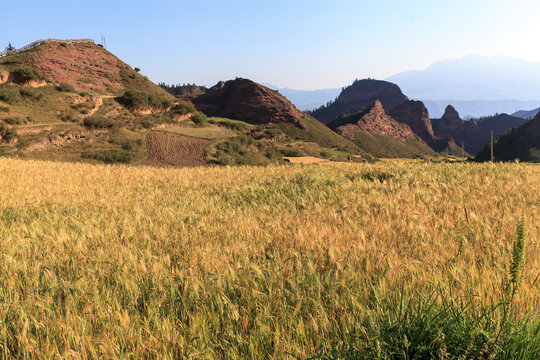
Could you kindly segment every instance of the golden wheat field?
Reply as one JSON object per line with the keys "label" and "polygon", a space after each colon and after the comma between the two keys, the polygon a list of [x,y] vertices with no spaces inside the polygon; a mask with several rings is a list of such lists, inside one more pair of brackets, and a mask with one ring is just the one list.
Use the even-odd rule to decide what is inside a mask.
{"label": "golden wheat field", "polygon": [[366,333],[364,324],[373,313],[369,304],[375,293],[378,299],[400,292],[419,298],[437,289],[450,297],[471,296],[479,303],[496,302],[508,277],[516,224],[524,213],[528,236],[522,282],[514,300],[517,317],[537,316],[540,306],[540,166],[525,164],[458,164],[395,162],[348,165],[305,165],[172,169],[30,161],[0,158],[0,352],[2,357],[53,358],[173,358],[215,359],[256,358],[305,358]]}

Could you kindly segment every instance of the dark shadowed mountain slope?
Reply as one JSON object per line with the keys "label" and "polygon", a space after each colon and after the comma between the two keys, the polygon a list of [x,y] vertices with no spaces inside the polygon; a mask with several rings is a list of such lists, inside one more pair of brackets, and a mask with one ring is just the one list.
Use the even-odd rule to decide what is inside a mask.
{"label": "dark shadowed mountain slope", "polygon": [[289,101],[276,91],[247,79],[238,78],[225,82],[221,82],[216,86],[210,88],[208,92],[193,99],[194,104],[198,110],[208,115],[238,120],[248,124],[261,126],[266,129],[266,133],[273,137],[315,143],[323,147],[340,149],[347,152],[355,154],[362,152],[356,145],[332,131],[325,125],[308,115],[300,111]]}
{"label": "dark shadowed mountain slope", "polygon": [[[524,123],[520,126],[512,129],[501,136],[494,146],[494,157],[496,161],[511,161],[517,159],[524,161],[540,162],[540,113],[535,118]],[[481,148],[474,160],[481,161],[489,161],[491,156],[490,146],[487,144]]]}
{"label": "dark shadowed mountain slope", "polygon": [[357,80],[351,85],[343,89],[343,90],[335,101],[326,106],[321,107],[309,113],[320,121],[326,124],[342,114],[353,114],[363,109],[363,107],[372,105],[378,99],[386,111],[405,102],[407,98],[401,91],[397,85],[385,81],[366,79],[364,80]]}
{"label": "dark shadowed mountain slope", "polygon": [[217,116],[239,120],[247,123],[256,125],[272,123],[289,123],[301,126],[301,119],[304,115],[289,101],[277,92],[247,79],[238,78],[226,82],[212,91],[197,97],[193,101],[198,110],[202,111],[211,116]]}
{"label": "dark shadowed mountain slope", "polygon": [[447,136],[451,136],[458,145],[463,144],[466,151],[472,154],[476,154],[483,145],[491,139],[491,131],[493,131],[495,139],[499,138],[503,134],[510,129],[520,125],[526,120],[506,114],[500,114],[488,117],[466,121],[460,118],[459,114],[452,106],[448,106],[445,113],[441,119],[432,119],[432,124],[435,135],[439,137]]}

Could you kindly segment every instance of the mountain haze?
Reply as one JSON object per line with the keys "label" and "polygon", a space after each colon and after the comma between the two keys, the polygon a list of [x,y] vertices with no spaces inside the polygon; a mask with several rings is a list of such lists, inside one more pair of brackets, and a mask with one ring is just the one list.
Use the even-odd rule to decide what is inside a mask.
{"label": "mountain haze", "polygon": [[404,92],[412,98],[426,100],[442,100],[446,99],[459,100],[506,100],[510,99],[529,100],[540,100],[540,63],[527,61],[515,58],[499,56],[495,57],[488,57],[473,55],[469,55],[460,59],[454,60],[447,60],[435,63],[424,70],[412,70],[396,74],[385,79],[400,86]]}

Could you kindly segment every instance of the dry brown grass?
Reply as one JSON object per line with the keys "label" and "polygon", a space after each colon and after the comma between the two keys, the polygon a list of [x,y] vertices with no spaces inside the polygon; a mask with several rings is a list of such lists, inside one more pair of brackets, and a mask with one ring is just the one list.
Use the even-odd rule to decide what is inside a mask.
{"label": "dry brown grass", "polygon": [[358,320],[369,315],[366,304],[374,288],[382,297],[399,289],[420,295],[438,287],[458,294],[475,294],[479,302],[495,301],[507,276],[516,222],[524,211],[530,236],[523,282],[515,301],[519,314],[534,314],[540,310],[540,243],[540,167],[526,164],[439,164],[398,162],[354,165],[198,168],[188,169],[156,169],[0,159],[0,351],[6,356],[49,357],[159,357],[226,358],[308,356],[321,345],[328,347],[358,331]]}

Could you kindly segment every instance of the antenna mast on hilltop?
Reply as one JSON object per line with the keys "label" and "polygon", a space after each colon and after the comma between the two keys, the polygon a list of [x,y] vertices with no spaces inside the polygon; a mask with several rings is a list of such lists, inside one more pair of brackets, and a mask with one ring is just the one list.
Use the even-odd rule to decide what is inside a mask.
{"label": "antenna mast on hilltop", "polygon": [[102,46],[106,49],[106,40],[104,35],[101,35],[101,42]]}

